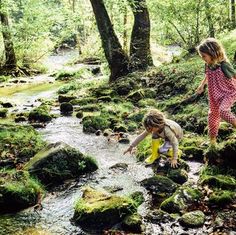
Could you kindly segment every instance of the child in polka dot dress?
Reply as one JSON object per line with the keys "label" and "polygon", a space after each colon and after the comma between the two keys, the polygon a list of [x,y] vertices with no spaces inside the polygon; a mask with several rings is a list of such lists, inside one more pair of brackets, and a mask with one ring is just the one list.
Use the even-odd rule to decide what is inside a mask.
{"label": "child in polka dot dress", "polygon": [[198,94],[202,93],[206,84],[208,85],[208,94],[209,104],[208,121],[209,135],[211,144],[216,144],[216,138],[217,138],[220,121],[222,119],[236,127],[236,116],[231,112],[231,108],[236,101],[236,72],[228,61],[228,60],[223,47],[216,39],[212,38],[208,38],[203,41],[197,48],[198,52],[202,59],[206,62],[205,67],[205,77],[202,81],[197,89]]}

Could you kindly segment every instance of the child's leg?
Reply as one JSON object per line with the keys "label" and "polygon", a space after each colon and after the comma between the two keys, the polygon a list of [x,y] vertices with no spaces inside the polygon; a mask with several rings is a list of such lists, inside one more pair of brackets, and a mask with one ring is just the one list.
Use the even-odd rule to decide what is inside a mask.
{"label": "child's leg", "polygon": [[232,98],[228,98],[223,100],[222,101],[220,105],[220,116],[221,118],[229,123],[231,123],[235,128],[236,126],[236,116],[231,112],[231,108],[235,102],[235,98],[233,96]]}
{"label": "child's leg", "polygon": [[216,138],[218,134],[219,127],[220,121],[220,114],[219,109],[215,108],[213,108],[209,110],[208,115],[208,125],[210,140],[211,144],[215,144],[216,142]]}
{"label": "child's leg", "polygon": [[164,154],[168,152],[168,151],[172,146],[169,141],[165,141],[163,145],[159,148],[159,153],[160,153]]}
{"label": "child's leg", "polygon": [[156,139],[152,138],[152,153],[146,160],[145,158],[145,162],[148,164],[151,164],[157,159],[161,156],[160,155],[159,151],[158,151],[161,145],[161,139]]}

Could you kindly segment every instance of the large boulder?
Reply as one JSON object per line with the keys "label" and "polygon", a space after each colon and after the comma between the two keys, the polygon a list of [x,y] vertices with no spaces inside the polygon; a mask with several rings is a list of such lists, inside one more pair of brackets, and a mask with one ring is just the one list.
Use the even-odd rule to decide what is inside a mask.
{"label": "large boulder", "polygon": [[40,198],[43,192],[41,185],[36,181],[31,178],[28,172],[24,171],[17,171],[13,170],[9,171],[1,170],[0,173],[0,213],[4,213],[9,212],[16,211],[32,206],[36,204]]}
{"label": "large boulder", "polygon": [[196,202],[200,199],[202,195],[200,191],[199,190],[184,186],[183,186],[176,190],[176,191],[173,195],[162,202],[160,206],[161,209],[169,213],[181,213],[185,212],[190,205]]}
{"label": "large boulder", "polygon": [[205,159],[208,163],[210,165],[214,165],[228,168],[236,169],[236,139],[228,139],[228,140],[220,144],[215,147],[208,148],[208,149],[205,154]]}
{"label": "large boulder", "polygon": [[48,185],[56,184],[61,183],[65,180],[77,177],[85,173],[95,171],[98,167],[96,161],[92,157],[82,154],[79,150],[75,149],[64,143],[59,142],[54,144],[50,144],[39,152],[26,164],[25,169],[29,170],[30,174],[36,176],[43,184]]}
{"label": "large boulder", "polygon": [[76,224],[80,225],[82,228],[86,228],[92,230],[96,230],[109,229],[114,225],[121,222],[127,215],[131,215],[135,213],[137,209],[138,204],[132,198],[128,197],[124,197],[111,194],[105,191],[99,191],[89,187],[84,190],[82,197],[76,202],[74,215],[73,218]]}
{"label": "large boulder", "polygon": [[178,185],[173,181],[167,177],[165,176],[156,175],[156,176],[151,177],[143,180],[141,183],[142,187],[143,186],[149,191],[153,194],[158,196],[161,197],[166,197],[172,194],[176,190]]}

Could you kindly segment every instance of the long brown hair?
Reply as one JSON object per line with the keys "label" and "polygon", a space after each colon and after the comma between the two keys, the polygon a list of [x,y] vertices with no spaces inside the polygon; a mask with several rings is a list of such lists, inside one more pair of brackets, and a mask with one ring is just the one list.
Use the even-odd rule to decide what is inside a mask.
{"label": "long brown hair", "polygon": [[228,61],[228,59],[226,55],[225,50],[221,43],[217,40],[214,38],[206,38],[208,39],[203,40],[197,48],[197,50],[199,54],[203,53],[207,54],[211,57],[213,64],[218,64],[222,62],[223,61]]}

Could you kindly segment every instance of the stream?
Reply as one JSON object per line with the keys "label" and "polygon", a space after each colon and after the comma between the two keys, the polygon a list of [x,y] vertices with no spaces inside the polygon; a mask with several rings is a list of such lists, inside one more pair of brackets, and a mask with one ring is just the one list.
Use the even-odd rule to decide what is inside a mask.
{"label": "stream", "polygon": [[[153,171],[151,167],[145,167],[143,163],[137,162],[135,156],[129,155],[122,155],[127,146],[113,141],[108,142],[107,138],[103,136],[99,136],[83,133],[82,129],[81,120],[73,116],[61,117],[54,119],[44,129],[37,129],[42,135],[45,140],[50,143],[54,143],[60,141],[64,142],[73,147],[79,149],[82,153],[89,154],[97,160],[99,168],[97,171],[81,177],[77,180],[67,180],[64,185],[57,187],[47,193],[42,202],[42,210],[36,210],[29,208],[14,214],[0,215],[0,235],[16,235],[25,234],[25,229],[34,228],[49,232],[49,234],[68,235],[91,234],[91,233],[83,231],[79,227],[72,224],[69,220],[73,217],[75,200],[81,197],[83,187],[88,185],[97,188],[102,188],[116,191],[115,193],[119,195],[128,195],[133,192],[140,191],[144,193],[145,201],[139,208],[138,212],[144,216],[147,212],[150,206],[150,199],[146,190],[140,186],[139,182],[146,178],[153,176]],[[11,109],[19,111],[31,108],[40,104],[40,98],[57,98],[56,91],[61,84],[53,81],[49,75],[41,75],[41,77],[36,76],[33,80],[32,84],[17,84],[21,89],[10,92],[11,88],[0,88],[0,98],[4,97],[17,105]],[[202,230],[189,229],[187,233],[183,228],[176,224],[167,224],[161,225],[145,223],[146,227],[144,234],[156,235],[160,234],[171,234],[176,235],[185,234],[204,234]],[[47,62],[51,68],[60,69],[72,57],[67,54],[65,55],[59,55],[50,57]],[[190,166],[189,181],[197,182],[198,178],[198,171],[202,164],[194,162],[187,162]],[[50,90],[45,90],[45,80],[51,84]],[[59,112],[59,108],[53,112]],[[130,136],[131,140],[135,136]]]}

